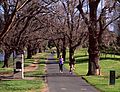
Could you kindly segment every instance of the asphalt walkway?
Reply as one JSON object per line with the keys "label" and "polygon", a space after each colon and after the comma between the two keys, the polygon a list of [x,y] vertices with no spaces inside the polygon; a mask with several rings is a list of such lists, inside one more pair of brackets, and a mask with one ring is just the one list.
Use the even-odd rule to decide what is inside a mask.
{"label": "asphalt walkway", "polygon": [[49,92],[101,92],[99,91],[92,86],[90,85],[80,77],[79,77],[74,74],[70,75],[68,70],[64,68],[64,69],[63,73],[59,73],[59,66],[55,61],[53,58],[53,55],[50,55],[47,61],[47,80]]}

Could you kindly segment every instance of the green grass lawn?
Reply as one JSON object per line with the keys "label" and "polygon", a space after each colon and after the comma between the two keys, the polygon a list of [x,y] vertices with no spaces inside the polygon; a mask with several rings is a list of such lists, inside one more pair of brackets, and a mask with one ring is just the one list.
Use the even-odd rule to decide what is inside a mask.
{"label": "green grass lawn", "polygon": [[0,81],[0,92],[40,92],[40,87],[41,89],[44,85],[43,81],[39,80],[7,80],[5,81]]}
{"label": "green grass lawn", "polygon": [[10,68],[2,68],[3,64],[2,60],[1,62],[0,60],[0,74],[12,73],[13,72],[13,68],[9,67]]}
{"label": "green grass lawn", "polygon": [[29,66],[30,64],[34,62],[34,61],[33,57],[32,59],[25,59],[24,66],[25,67]]}
{"label": "green grass lawn", "polygon": [[[101,56],[100,61],[101,71],[102,75],[98,76],[86,76],[88,69],[88,56],[85,49],[81,49],[83,50],[77,50],[75,53],[76,62],[76,66],[75,66],[76,68],[74,72],[78,75],[82,76],[84,79],[92,85],[94,86],[103,92],[120,92],[120,57],[119,55],[115,55],[115,59],[114,56],[113,54],[113,56],[109,54],[106,57],[106,59],[104,55]],[[110,70],[115,70],[116,74],[116,81],[115,85],[109,85],[109,76]],[[69,66],[68,63],[65,63],[65,68],[66,66],[69,70]],[[68,62],[67,60],[66,62]]]}
{"label": "green grass lawn", "polygon": [[[45,73],[45,63],[46,53],[42,53],[42,54],[39,53],[36,55],[32,57],[38,59],[38,62],[37,60],[38,64],[39,62],[38,69],[32,72],[26,72],[25,75],[27,77],[32,77],[30,76],[35,77],[39,77],[44,75]],[[40,58],[38,58],[38,57],[39,57]]]}
{"label": "green grass lawn", "polygon": [[[42,53],[38,53],[37,55],[34,55],[32,59],[25,59],[24,66],[27,66],[34,62],[34,59],[37,59],[38,63],[39,63],[38,68],[37,70],[30,72],[26,72],[24,76],[27,77],[35,77],[31,80],[32,79],[28,80],[25,79],[21,80],[0,80],[0,92],[40,92],[40,91],[45,85],[45,83],[41,76],[45,74],[45,62],[44,64],[46,55],[45,53],[40,54]],[[3,73],[11,71],[10,72],[12,71],[10,70],[14,68],[6,68],[4,69],[0,68],[0,73],[3,72]],[[0,65],[1,67],[3,63],[0,63]]]}

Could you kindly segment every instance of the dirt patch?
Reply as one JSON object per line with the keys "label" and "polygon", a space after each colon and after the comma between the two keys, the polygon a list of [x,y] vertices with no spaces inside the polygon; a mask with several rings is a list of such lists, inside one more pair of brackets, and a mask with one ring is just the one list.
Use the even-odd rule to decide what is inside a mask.
{"label": "dirt patch", "polygon": [[23,79],[28,80],[34,80],[36,78],[34,77],[26,77]]}
{"label": "dirt patch", "polygon": [[36,63],[35,63],[31,64],[31,65],[24,68],[24,72],[27,72],[36,70],[38,68],[38,64]]}
{"label": "dirt patch", "polygon": [[7,75],[12,75],[14,73],[8,72],[1,72],[0,75],[4,75],[9,76]]}
{"label": "dirt patch", "polygon": [[44,88],[40,90],[42,91],[39,92],[49,92],[47,84],[46,84]]}

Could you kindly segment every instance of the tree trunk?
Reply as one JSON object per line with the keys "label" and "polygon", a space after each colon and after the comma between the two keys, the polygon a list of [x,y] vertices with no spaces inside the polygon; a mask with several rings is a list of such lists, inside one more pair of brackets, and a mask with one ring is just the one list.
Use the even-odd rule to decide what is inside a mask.
{"label": "tree trunk", "polygon": [[5,51],[4,60],[4,65],[1,67],[3,68],[7,67],[8,69],[8,61],[12,52],[10,51]]}
{"label": "tree trunk", "polygon": [[63,42],[62,55],[62,56],[65,62],[66,58],[65,60],[66,55],[66,51],[65,40],[65,35],[63,41]]}
{"label": "tree trunk", "polygon": [[66,58],[66,47],[64,47],[62,51],[62,55],[64,62],[66,60],[65,56]]}
{"label": "tree trunk", "polygon": [[61,57],[60,56],[60,51],[58,47],[57,49],[57,58]]}
{"label": "tree trunk", "polygon": [[30,47],[28,47],[27,50],[27,59],[31,59],[32,57],[32,51]]}
{"label": "tree trunk", "polygon": [[69,49],[69,68],[70,68],[69,72],[72,72],[72,68],[74,68],[74,64],[73,60],[74,50],[71,46]]}
{"label": "tree trunk", "polygon": [[72,62],[72,58],[74,55],[74,50],[71,46],[69,49],[69,61]]}
{"label": "tree trunk", "polygon": [[32,49],[32,55],[38,54],[37,53],[37,49]]}
{"label": "tree trunk", "polygon": [[97,23],[97,9],[99,2],[99,0],[97,1],[89,1],[90,13],[90,25],[88,29],[89,31],[89,46],[88,50],[89,56],[88,71],[87,75],[94,75],[98,74],[96,75],[100,74],[99,58],[99,47],[98,38]]}
{"label": "tree trunk", "polygon": [[[101,73],[97,71],[100,71],[99,60],[99,50],[97,46],[94,46],[96,43],[91,44],[93,43],[89,44],[91,45],[89,48],[88,52],[89,54],[89,60],[88,73],[87,75],[97,75],[95,74],[99,75]],[[92,48],[92,46],[93,46],[93,47]]]}
{"label": "tree trunk", "polygon": [[42,53],[42,49],[40,47],[39,49],[39,53]]}

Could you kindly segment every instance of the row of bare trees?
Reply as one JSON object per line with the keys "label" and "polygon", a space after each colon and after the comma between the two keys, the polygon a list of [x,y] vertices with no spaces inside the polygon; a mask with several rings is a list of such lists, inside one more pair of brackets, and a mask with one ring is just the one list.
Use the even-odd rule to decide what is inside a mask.
{"label": "row of bare trees", "polygon": [[[78,8],[88,28],[89,34],[89,46],[88,50],[89,56],[89,60],[88,75],[91,75],[100,74],[99,56],[100,52],[100,48],[99,48],[102,38],[103,33],[109,24],[118,19],[119,17],[120,19],[120,15],[119,15],[115,18],[112,20],[109,18],[112,16],[106,16],[109,14],[116,9],[114,8],[117,3],[120,3],[117,1],[112,1],[114,2],[107,0],[88,0],[87,3],[88,1],[89,11],[89,17],[88,19],[85,15],[85,13],[82,7],[83,7],[84,3],[85,2],[81,2],[81,0],[79,0],[79,4]],[[102,1],[103,2],[105,3],[103,7],[101,4],[101,8],[98,7],[100,3],[100,1],[102,5]],[[100,14],[99,11],[98,13],[99,9],[101,9],[101,10]],[[104,22],[108,20],[110,22]],[[86,0],[82,0],[84,1]],[[99,16],[98,14],[99,12]]]}
{"label": "row of bare trees", "polygon": [[120,17],[119,14],[116,17],[112,18],[112,13],[115,11],[116,7],[115,9],[116,4],[120,4],[119,0],[112,1],[112,3],[108,0],[46,0],[4,0],[0,2],[1,9],[0,16],[0,28],[1,32],[0,34],[1,48],[4,50],[5,54],[5,58],[3,67],[8,67],[8,60],[10,56],[13,51],[17,51],[17,53],[23,53],[24,49],[27,48],[28,56],[28,58],[31,58],[33,53],[35,53],[37,49],[41,49],[41,47],[46,47],[47,43],[52,41],[57,49],[58,58],[61,52],[65,61],[66,53],[66,49],[68,46],[69,50],[69,62],[72,62],[72,56],[74,56],[74,51],[75,51],[77,47],[87,44],[89,42],[88,46],[89,60],[88,74],[86,75],[91,75],[100,74],[99,56],[100,52],[100,48],[102,45],[104,34],[106,30],[109,30],[108,27],[112,22],[117,20],[118,21]]}
{"label": "row of bare trees", "polygon": [[[63,48],[63,52],[64,52],[65,49],[66,47],[69,47],[69,60],[71,63],[72,57],[74,55],[74,52],[76,48],[78,46],[82,45],[83,42],[85,43],[85,41],[87,39],[88,36],[90,37],[88,39],[90,40],[88,42],[90,43],[88,45],[88,53],[89,53],[89,64],[88,64],[88,72],[87,75],[95,75],[95,74],[98,74],[99,75],[100,74],[100,65],[99,65],[100,48],[102,46],[102,44],[105,44],[101,42],[104,42],[103,39],[104,38],[104,33],[106,33],[105,31],[109,30],[108,26],[113,22],[119,19],[120,18],[120,15],[117,15],[116,17],[113,17],[112,13],[116,10],[115,6],[116,6],[116,4],[119,4],[119,1],[109,1],[109,0],[96,0],[95,2],[94,0],[67,0],[67,1],[64,1],[64,0],[59,0],[58,5],[56,6],[56,9],[59,9],[56,11],[57,15],[56,15],[57,17],[54,16],[54,18],[51,19],[58,22],[57,23],[55,22],[55,24],[57,24],[57,27],[55,25],[53,25],[54,22],[52,22],[52,25],[51,26],[54,26],[51,28],[55,27],[58,28],[59,30],[57,30],[59,34],[61,32],[61,35],[59,37],[63,37],[60,39],[60,41],[56,42],[57,43],[56,46],[59,46],[60,44],[59,44],[60,41],[62,41]],[[64,56],[65,55],[65,53],[63,53],[63,57],[66,57]],[[80,11],[78,14],[78,10]],[[60,27],[58,25],[62,25]],[[76,9],[77,6],[78,10]],[[60,22],[60,24],[57,24],[58,23]],[[60,29],[62,30],[59,32]],[[52,32],[55,31],[54,29]],[[64,45],[66,43],[66,45]]]}
{"label": "row of bare trees", "polygon": [[1,20],[3,21],[0,35],[1,47],[3,51],[4,49],[4,55],[5,53],[4,59],[4,63],[3,67],[8,67],[8,60],[11,54],[15,51],[19,54],[23,53],[25,48],[26,47],[28,51],[28,58],[31,58],[31,54],[35,52],[34,51],[40,47],[42,46],[40,45],[45,43],[46,42],[42,39],[46,32],[47,31],[49,31],[45,28],[47,27],[46,17],[50,12],[48,9],[49,4],[43,4],[45,3],[39,0],[33,0],[35,1],[29,0],[20,0],[22,1],[16,0],[11,1],[7,0],[5,0],[1,2]]}

